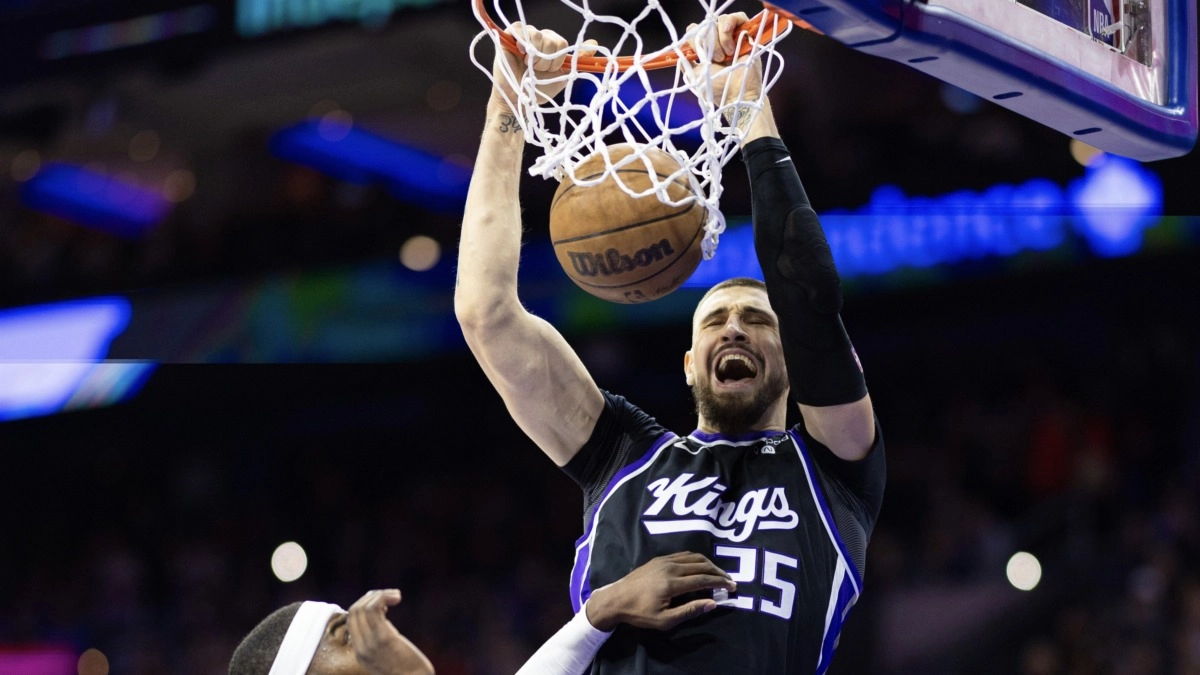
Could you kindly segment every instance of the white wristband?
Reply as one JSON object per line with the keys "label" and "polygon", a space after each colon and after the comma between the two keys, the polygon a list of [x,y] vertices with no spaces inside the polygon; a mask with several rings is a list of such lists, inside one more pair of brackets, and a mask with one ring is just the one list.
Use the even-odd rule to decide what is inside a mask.
{"label": "white wristband", "polygon": [[596,629],[586,618],[586,602],[578,613],[541,647],[519,670],[516,675],[581,675],[586,672],[598,651],[612,633]]}

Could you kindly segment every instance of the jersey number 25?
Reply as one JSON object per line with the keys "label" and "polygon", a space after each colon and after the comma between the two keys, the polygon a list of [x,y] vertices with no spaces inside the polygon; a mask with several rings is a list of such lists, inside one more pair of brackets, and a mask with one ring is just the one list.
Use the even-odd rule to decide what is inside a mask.
{"label": "jersey number 25", "polygon": [[757,600],[757,610],[786,620],[791,618],[795,599],[795,584],[779,577],[779,567],[786,567],[794,570],[798,568],[798,560],[779,553],[763,550],[762,555],[761,577],[758,563],[759,549],[755,548],[723,545],[715,547],[715,556],[737,560],[737,569],[727,570],[733,580],[739,584],[739,589],[745,584],[757,583],[760,578],[762,586],[780,590],[777,603],[768,598],[740,594],[718,604],[754,611]]}

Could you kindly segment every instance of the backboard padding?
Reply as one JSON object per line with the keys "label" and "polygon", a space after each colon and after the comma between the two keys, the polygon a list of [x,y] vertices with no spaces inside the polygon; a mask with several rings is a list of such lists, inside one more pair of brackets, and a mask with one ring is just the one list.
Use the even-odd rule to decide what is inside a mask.
{"label": "backboard padding", "polygon": [[[882,0],[783,0],[770,3],[812,24],[823,33],[859,51],[901,62],[1105,151],[1147,162],[1187,154],[1197,139],[1197,10],[1194,0],[1162,0],[1166,21],[1150,68],[1046,15],[1044,27],[1035,18],[1018,22],[1027,30],[1037,27],[1039,35],[1007,34],[996,27],[1009,21],[980,21],[963,14],[986,5],[997,11],[1033,11],[1011,0],[931,0],[925,2]],[[1053,48],[1037,48],[1042,31],[1055,37]],[[1086,58],[1072,58],[1072,50],[1087,51]],[[1052,54],[1060,41],[1067,46]]]}

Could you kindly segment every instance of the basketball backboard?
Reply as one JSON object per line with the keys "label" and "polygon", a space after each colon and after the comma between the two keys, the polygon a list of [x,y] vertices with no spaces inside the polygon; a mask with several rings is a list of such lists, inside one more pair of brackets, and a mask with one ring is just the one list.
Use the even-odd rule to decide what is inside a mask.
{"label": "basketball backboard", "polygon": [[779,0],[769,4],[811,24],[823,33],[859,51],[898,61],[998,104],[1105,151],[1147,162],[1189,153],[1197,138],[1197,7],[1193,0]]}

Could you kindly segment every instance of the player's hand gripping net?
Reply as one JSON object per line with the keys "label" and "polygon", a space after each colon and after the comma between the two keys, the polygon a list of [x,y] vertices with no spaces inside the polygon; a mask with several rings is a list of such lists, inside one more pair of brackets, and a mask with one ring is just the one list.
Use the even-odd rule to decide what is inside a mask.
{"label": "player's hand gripping net", "polygon": [[[748,123],[762,107],[767,93],[782,72],[783,60],[774,47],[791,29],[792,22],[772,10],[750,19],[743,13],[723,15],[733,0],[697,0],[704,18],[679,32],[657,0],[651,0],[633,19],[595,13],[588,4],[563,3],[580,13],[583,24],[571,38],[531,26],[518,0],[516,20],[511,22],[495,0],[493,8],[500,22],[492,21],[483,0],[475,0],[475,14],[485,27],[471,44],[471,60],[494,81],[493,95],[505,103],[526,133],[526,141],[542,149],[529,171],[533,175],[560,180],[569,175],[578,185],[592,186],[612,176],[630,196],[641,197],[654,193],[662,202],[679,207],[693,200],[701,201],[707,212],[703,250],[706,259],[712,256],[725,223],[719,208],[722,167],[736,154]],[[610,159],[607,146],[626,142],[641,148],[657,147],[678,160],[681,168],[669,177],[656,178],[641,151],[616,160]],[[637,161],[652,175],[651,187],[639,190],[628,187],[616,171]],[[669,44],[652,52],[637,31],[658,19],[666,30]],[[586,158],[597,153],[605,158],[605,172],[599,175],[577,176],[574,169]],[[599,22],[622,32],[611,47],[588,37],[588,29]],[[496,57],[490,66],[477,60],[476,45],[487,36],[496,46]],[[692,186],[691,195],[678,202],[668,194],[667,186],[681,177]],[[651,77],[650,71],[667,68],[666,78]]]}

